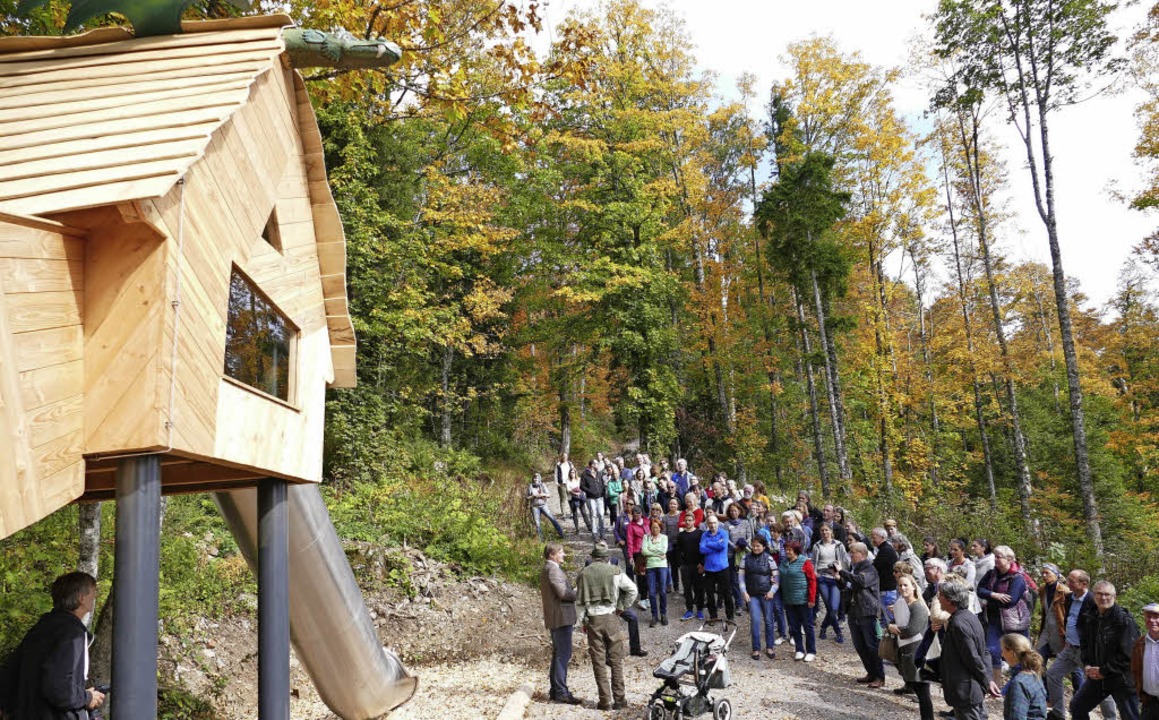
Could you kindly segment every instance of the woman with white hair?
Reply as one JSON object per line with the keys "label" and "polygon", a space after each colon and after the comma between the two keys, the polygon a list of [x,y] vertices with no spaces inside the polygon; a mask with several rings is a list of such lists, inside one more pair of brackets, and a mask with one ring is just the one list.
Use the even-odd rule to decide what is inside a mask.
{"label": "woman with white hair", "polygon": [[801,515],[797,510],[790,509],[782,513],[782,526],[785,542],[796,541],[800,543],[805,553],[809,552],[811,545],[811,537],[807,530],[801,524]]}
{"label": "woman with white hair", "polygon": [[985,601],[986,633],[987,646],[990,652],[995,683],[1001,683],[1001,637],[1008,633],[1027,635],[1030,624],[1030,612],[1026,597],[1027,585],[1021,573],[1014,567],[1016,559],[1014,551],[1009,546],[1001,545],[993,549],[994,568],[984,575],[977,588],[978,597]]}
{"label": "woman with white hair", "polygon": [[926,585],[926,581],[922,570],[924,564],[914,551],[912,545],[908,539],[904,534],[897,532],[892,535],[889,540],[898,554],[899,561],[903,561],[908,562],[913,572],[913,576],[918,587],[919,592],[924,592]]}

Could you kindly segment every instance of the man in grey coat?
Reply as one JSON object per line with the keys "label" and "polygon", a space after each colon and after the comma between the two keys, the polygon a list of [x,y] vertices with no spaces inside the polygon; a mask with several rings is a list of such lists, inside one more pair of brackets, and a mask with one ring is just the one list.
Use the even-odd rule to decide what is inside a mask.
{"label": "man in grey coat", "polygon": [[573,696],[567,686],[567,672],[572,654],[573,631],[576,620],[576,590],[570,583],[562,567],[564,559],[564,547],[557,543],[549,543],[544,550],[544,566],[541,572],[540,585],[545,627],[550,632],[552,641],[552,659],[549,674],[550,687],[549,696],[553,702],[580,705],[582,700]]}
{"label": "man in grey coat", "polygon": [[939,584],[938,596],[942,609],[950,615],[940,658],[944,700],[953,710],[956,720],[987,720],[984,702],[987,691],[996,696],[1000,693],[991,679],[991,664],[984,631],[977,617],[968,610],[970,589],[965,579],[952,575]]}

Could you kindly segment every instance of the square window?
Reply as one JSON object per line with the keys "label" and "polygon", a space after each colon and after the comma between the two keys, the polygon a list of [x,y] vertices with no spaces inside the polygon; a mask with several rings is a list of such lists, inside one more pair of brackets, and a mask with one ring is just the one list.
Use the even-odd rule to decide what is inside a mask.
{"label": "square window", "polygon": [[289,321],[258,289],[252,281],[235,268],[231,277],[226,334],[225,375],[271,396],[289,402],[291,369],[297,330]]}

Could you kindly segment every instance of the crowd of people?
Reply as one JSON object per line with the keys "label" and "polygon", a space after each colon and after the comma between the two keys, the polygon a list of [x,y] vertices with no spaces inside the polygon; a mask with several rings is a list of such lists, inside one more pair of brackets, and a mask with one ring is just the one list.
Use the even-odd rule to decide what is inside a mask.
{"label": "crowd of people", "polygon": [[[924,537],[919,552],[891,519],[865,534],[843,508],[828,504],[816,507],[805,490],[779,514],[761,484],[739,486],[720,473],[704,486],[683,460],[654,462],[638,453],[632,466],[599,453],[579,473],[565,454],[555,466],[555,487],[560,509],[570,508],[573,534],[581,533],[581,519],[594,541],[592,556],[572,590],[561,570],[563,545],[547,545],[542,590],[545,616],[554,647],[550,698],[558,702],[577,702],[566,686],[566,660],[571,655],[571,627],[577,622],[586,629],[602,709],[624,705],[622,666],[624,654],[642,655],[636,609],[651,615],[650,626],[669,624],[669,600],[682,599],[683,621],[750,616],[752,660],[775,660],[777,647],[791,641],[794,661],[815,662],[819,640],[851,641],[866,674],[855,682],[874,689],[886,685],[886,662],[894,665],[903,683],[892,692],[916,698],[921,720],[935,718],[930,685],[939,682],[948,710],[943,716],[971,720],[987,718],[986,697],[1003,697],[1003,718],[1014,720],[1086,720],[1097,706],[1105,718],[1159,720],[1159,602],[1142,608],[1147,631],[1141,635],[1129,610],[1118,604],[1115,586],[1104,580],[1092,584],[1088,572],[1043,563],[1033,574],[1007,545],[992,546],[986,538],[953,538],[943,549],[935,538]],[[542,541],[541,516],[549,519],[562,540],[566,532],[548,506],[552,491],[538,474],[527,492]],[[551,609],[573,603],[570,616]],[[1069,703],[1064,701],[1065,682],[1074,688]]]}

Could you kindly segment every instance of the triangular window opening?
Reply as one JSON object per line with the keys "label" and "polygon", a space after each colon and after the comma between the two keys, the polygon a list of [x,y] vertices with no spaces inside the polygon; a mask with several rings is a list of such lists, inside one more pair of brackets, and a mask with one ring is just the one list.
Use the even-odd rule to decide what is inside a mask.
{"label": "triangular window opening", "polygon": [[276,207],[271,212],[264,229],[262,233],[262,238],[278,252],[283,254],[283,250],[278,221]]}

